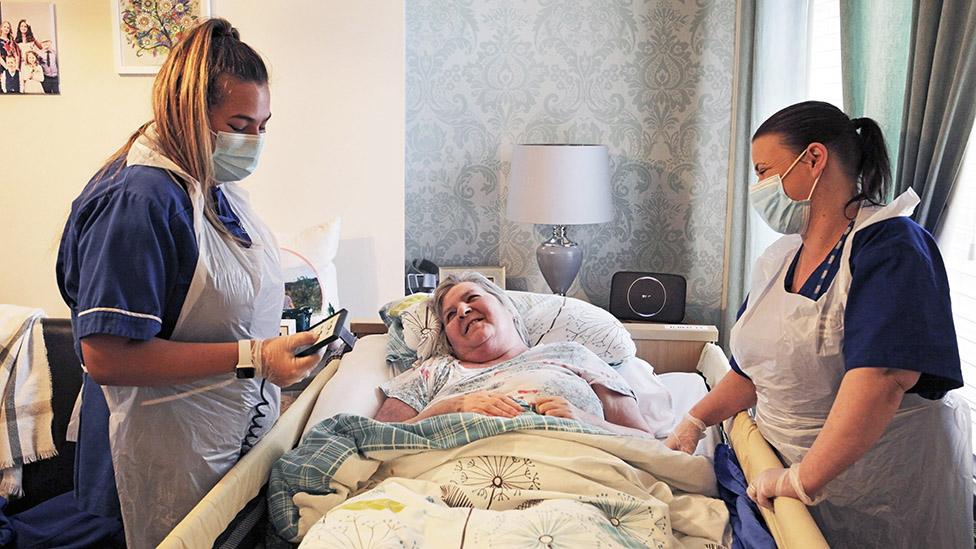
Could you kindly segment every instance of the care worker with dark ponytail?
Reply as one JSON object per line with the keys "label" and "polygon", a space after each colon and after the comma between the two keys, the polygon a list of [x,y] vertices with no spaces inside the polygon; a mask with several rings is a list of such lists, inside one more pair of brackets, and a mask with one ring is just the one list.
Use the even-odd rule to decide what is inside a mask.
{"label": "care worker with dark ponytail", "polygon": [[869,118],[850,119],[836,107],[822,102],[804,102],[785,108],[763,122],[752,139],[752,158],[759,181],[748,190],[753,207],[773,229],[785,235],[766,250],[753,267],[750,292],[731,333],[732,371],[694,407],[666,442],[671,448],[692,452],[704,429],[755,405],[757,426],[788,467],[765,471],[749,485],[749,497],[768,508],[776,497],[796,498],[807,505],[832,548],[968,547],[972,545],[972,459],[967,405],[947,392],[963,384],[944,265],[933,237],[909,218],[920,200],[910,189],[884,206],[891,179],[888,157],[880,127]]}
{"label": "care worker with dark ponytail", "polygon": [[[138,129],[91,180],[72,205],[59,250],[57,273],[61,293],[71,310],[76,347],[86,369],[81,399],[73,504],[79,511],[108,520],[121,517],[128,548],[155,547],[278,418],[280,387],[303,379],[321,358],[321,354],[296,359],[295,351],[314,342],[315,336],[308,332],[278,338],[284,290],[276,240],[251,207],[243,180],[256,168],[271,112],[267,69],[261,58],[225,19],[211,19],[188,31],[170,53],[155,79],[152,99],[153,119]],[[105,547],[110,542],[92,537],[87,545]],[[61,545],[53,537],[38,546]],[[79,528],[95,522],[80,520]]]}

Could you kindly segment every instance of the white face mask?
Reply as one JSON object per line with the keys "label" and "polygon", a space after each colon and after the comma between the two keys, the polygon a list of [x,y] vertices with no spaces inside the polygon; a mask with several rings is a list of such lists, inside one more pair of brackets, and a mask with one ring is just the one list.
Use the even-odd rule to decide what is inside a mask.
{"label": "white face mask", "polygon": [[820,177],[815,180],[807,199],[798,201],[792,199],[785,192],[783,185],[783,180],[808,151],[804,150],[782,175],[777,174],[760,181],[749,188],[749,197],[753,207],[763,220],[775,231],[782,234],[801,234],[806,228],[809,222],[811,205],[810,201]]}
{"label": "white face mask", "polygon": [[220,183],[238,181],[247,177],[256,169],[264,141],[264,134],[255,135],[225,132],[217,132],[212,159],[215,180]]}

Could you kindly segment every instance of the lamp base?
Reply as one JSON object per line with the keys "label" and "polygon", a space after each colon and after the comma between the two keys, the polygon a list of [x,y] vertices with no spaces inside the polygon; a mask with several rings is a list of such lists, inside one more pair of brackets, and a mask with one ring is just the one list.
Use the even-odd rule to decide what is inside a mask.
{"label": "lamp base", "polygon": [[565,225],[553,225],[553,236],[537,248],[537,259],[540,270],[553,293],[565,296],[576,277],[580,269],[582,261],[582,250],[578,245],[567,238],[565,232]]}

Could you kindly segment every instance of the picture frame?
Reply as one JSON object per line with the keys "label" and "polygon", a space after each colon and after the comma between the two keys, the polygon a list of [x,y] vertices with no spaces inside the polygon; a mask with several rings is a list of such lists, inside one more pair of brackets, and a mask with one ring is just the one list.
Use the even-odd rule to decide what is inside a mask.
{"label": "picture frame", "polygon": [[280,323],[279,336],[283,336],[292,335],[298,332],[296,328],[297,324],[295,319],[286,319],[282,318]]}
{"label": "picture frame", "polygon": [[506,266],[444,266],[439,268],[438,280],[443,281],[445,277],[452,274],[459,275],[468,272],[477,272],[483,275],[501,288],[505,289]]}
{"label": "picture frame", "polygon": [[0,97],[27,95],[60,95],[60,51],[55,13],[55,4],[51,2],[9,2],[0,0],[0,85]]}
{"label": "picture frame", "polygon": [[176,44],[183,33],[211,15],[210,0],[156,0],[137,2],[130,0],[110,0],[113,18],[113,38],[115,63],[118,74],[141,75],[152,75],[156,74],[172,48]]}

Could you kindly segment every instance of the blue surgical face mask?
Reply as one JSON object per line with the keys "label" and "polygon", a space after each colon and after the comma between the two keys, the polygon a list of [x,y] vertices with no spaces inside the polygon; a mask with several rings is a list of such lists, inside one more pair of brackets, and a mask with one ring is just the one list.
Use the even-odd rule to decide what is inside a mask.
{"label": "blue surgical face mask", "polygon": [[221,131],[216,133],[212,162],[215,180],[220,183],[238,181],[247,177],[256,169],[264,141],[264,134],[255,135],[225,132]]}
{"label": "blue surgical face mask", "polygon": [[782,175],[777,174],[762,180],[749,188],[749,197],[753,207],[763,220],[775,231],[782,234],[801,234],[805,231],[810,219],[811,198],[819,180],[820,176],[815,180],[807,199],[798,201],[791,198],[786,194],[783,185],[783,180],[800,160],[808,150],[804,150]]}

